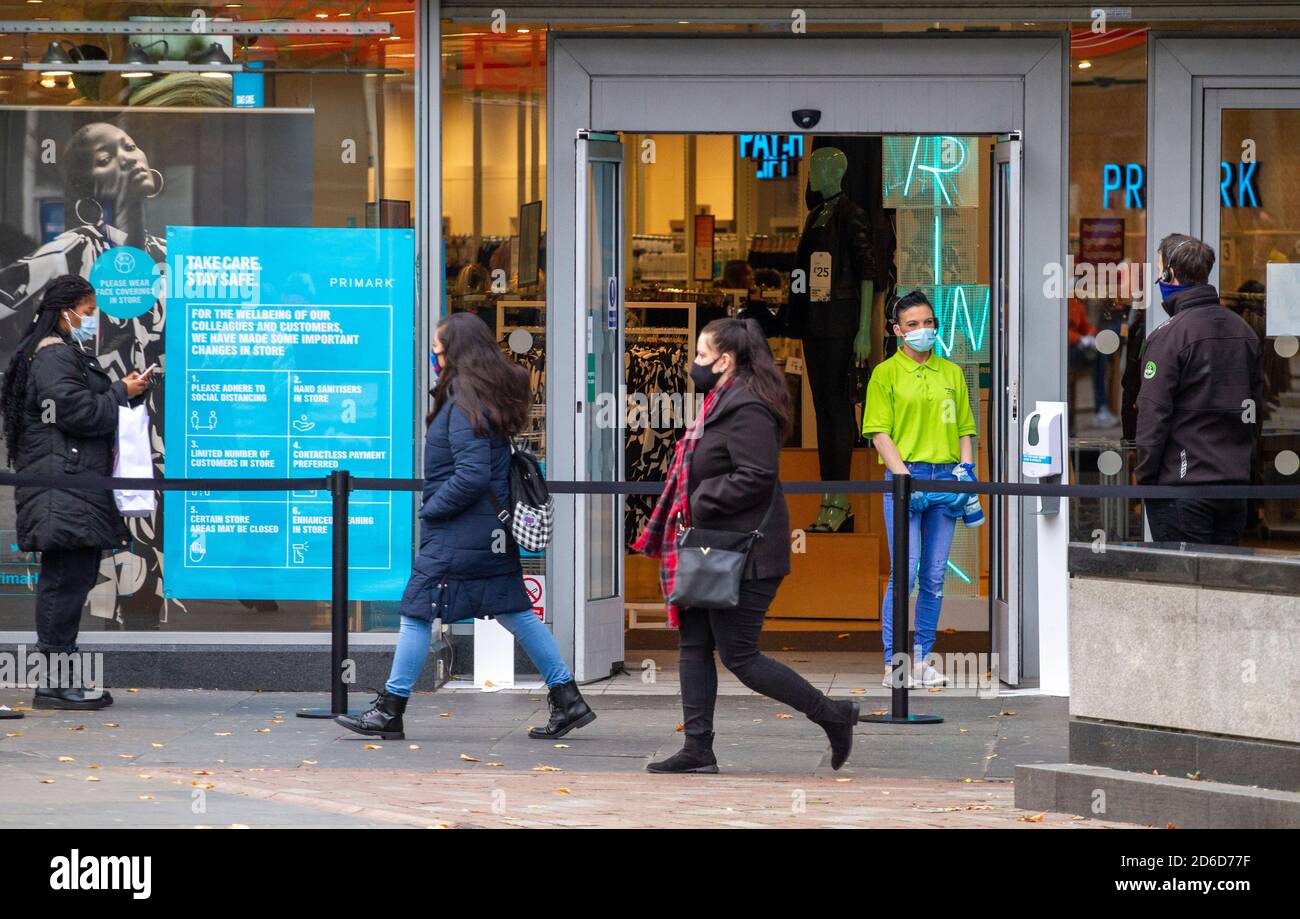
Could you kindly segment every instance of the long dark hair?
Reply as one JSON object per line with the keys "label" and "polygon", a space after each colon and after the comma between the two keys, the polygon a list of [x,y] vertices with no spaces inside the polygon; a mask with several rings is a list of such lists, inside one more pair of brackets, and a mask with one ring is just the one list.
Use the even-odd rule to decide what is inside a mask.
{"label": "long dark hair", "polygon": [[457,312],[437,324],[437,335],[444,349],[446,363],[433,390],[434,405],[426,420],[431,422],[449,397],[467,416],[476,434],[485,436],[491,431],[506,437],[513,437],[526,427],[532,402],[527,371],[504,354],[494,339],[488,325],[474,313]]}
{"label": "long dark hair", "polygon": [[24,403],[26,398],[30,363],[37,344],[44,338],[54,333],[64,309],[72,309],[94,293],[94,289],[88,281],[78,275],[63,275],[52,280],[45,288],[40,306],[13,355],[4,373],[0,401],[8,463],[11,467],[15,464],[18,444],[24,425]]}
{"label": "long dark hair", "polygon": [[790,433],[793,426],[793,412],[792,401],[783,376],[777,368],[760,325],[753,319],[721,318],[709,322],[702,331],[709,336],[719,354],[732,354],[735,361],[735,378],[747,386],[768,406],[779,422],[782,442]]}

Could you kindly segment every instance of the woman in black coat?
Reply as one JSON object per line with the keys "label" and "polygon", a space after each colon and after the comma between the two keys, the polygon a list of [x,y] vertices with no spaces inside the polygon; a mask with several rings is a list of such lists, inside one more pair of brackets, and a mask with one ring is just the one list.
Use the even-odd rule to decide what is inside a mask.
{"label": "woman in black coat", "polygon": [[[46,286],[41,305],[5,371],[2,407],[8,461],[19,474],[111,476],[119,409],[148,388],[150,378],[135,371],[113,383],[94,357],[98,317],[93,286],[79,276],[65,274]],[[23,486],[15,488],[17,542],[21,550],[41,552],[36,601],[37,652],[76,652],[81,612],[95,581],[103,549],[119,549],[129,543],[129,533],[109,491]],[[109,692],[75,687],[40,686],[35,692],[34,708],[99,709],[112,703]]]}
{"label": "woman in black coat", "polygon": [[780,447],[791,426],[790,396],[757,322],[730,318],[711,321],[700,334],[690,374],[698,392],[708,394],[699,416],[679,442],[677,457],[650,522],[633,548],[664,559],[664,594],[668,597],[676,564],[673,544],[680,516],[682,525],[740,533],[760,531],[743,571],[738,608],[714,609],[668,607],[670,622],[679,626],[680,669],[685,741],[682,751],[647,766],[648,772],[718,772],[712,748],[717,679],[713,653],[748,687],[800,711],[826,731],[831,744],[831,768],[838,769],[848,757],[860,711],[857,702],[831,700],[788,667],[760,653],[759,640],[765,614],[790,566],[789,518],[779,480]]}
{"label": "woman in black coat", "polygon": [[419,556],[400,605],[401,627],[389,680],[369,711],[357,717],[339,716],[337,722],[358,733],[390,739],[404,739],[402,716],[429,650],[433,618],[447,623],[476,617],[493,618],[511,631],[549,685],[550,723],[528,731],[533,739],[556,739],[595,720],[596,714],[586,705],[549,629],[535,616],[523,582],[518,546],[496,512],[509,506],[510,438],[525,427],[531,402],[527,372],[502,353],[486,324],[473,313],[455,313],[435,329],[433,352],[440,368],[426,437],[425,468]]}

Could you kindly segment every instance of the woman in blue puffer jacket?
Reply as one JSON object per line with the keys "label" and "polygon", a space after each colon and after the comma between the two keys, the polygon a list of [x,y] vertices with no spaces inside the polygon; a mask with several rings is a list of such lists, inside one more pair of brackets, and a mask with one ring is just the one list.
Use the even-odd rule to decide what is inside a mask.
{"label": "woman in blue puffer jacket", "polygon": [[403,715],[409,696],[428,655],[433,618],[447,623],[477,617],[492,617],[511,631],[549,686],[550,720],[546,726],[530,729],[529,736],[538,739],[558,738],[593,721],[597,715],[586,705],[549,629],[535,616],[523,582],[518,546],[496,514],[490,488],[498,507],[509,507],[510,438],[525,427],[531,402],[527,372],[502,354],[486,324],[473,313],[455,313],[436,326],[433,349],[440,369],[426,438],[425,467],[419,555],[400,605],[401,627],[389,680],[369,711],[357,717],[339,716],[337,722],[358,733],[389,739],[404,739]]}

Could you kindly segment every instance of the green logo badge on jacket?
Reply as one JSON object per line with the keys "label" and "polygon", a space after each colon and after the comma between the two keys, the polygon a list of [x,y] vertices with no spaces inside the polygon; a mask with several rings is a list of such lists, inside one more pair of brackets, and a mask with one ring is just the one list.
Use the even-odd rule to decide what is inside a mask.
{"label": "green logo badge on jacket", "polygon": [[1148,361],[1145,365],[1143,373],[1144,378],[1150,380],[1157,374],[1157,366],[1155,361]]}

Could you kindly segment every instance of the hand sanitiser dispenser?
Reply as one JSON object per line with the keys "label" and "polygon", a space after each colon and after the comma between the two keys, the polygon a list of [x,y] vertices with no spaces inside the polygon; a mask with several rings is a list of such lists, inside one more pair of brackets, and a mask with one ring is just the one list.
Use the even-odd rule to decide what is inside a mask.
{"label": "hand sanitiser dispenser", "polygon": [[[1063,429],[1062,409],[1057,407],[1060,403],[1038,403],[1036,409],[1026,417],[1022,425],[1022,476],[1043,483],[1060,482],[1063,469],[1065,448]],[[1054,514],[1059,513],[1059,496],[1041,497],[1038,514]]]}

